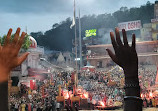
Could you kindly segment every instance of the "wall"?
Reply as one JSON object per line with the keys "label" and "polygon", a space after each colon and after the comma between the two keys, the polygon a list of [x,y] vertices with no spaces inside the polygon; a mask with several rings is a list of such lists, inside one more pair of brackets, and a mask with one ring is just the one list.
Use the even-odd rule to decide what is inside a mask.
{"label": "wall", "polygon": [[[137,42],[136,44],[136,48],[139,58],[139,62],[142,63],[140,62],[144,62],[146,61],[151,63],[152,64],[157,64],[158,62],[158,41],[146,41],[144,42]],[[106,48],[108,48],[112,50],[113,51],[112,45],[108,44],[109,45],[96,45],[88,46],[87,49],[90,50],[91,50],[91,54],[88,59],[88,60],[90,63],[92,65],[97,67],[97,62],[102,61],[102,65],[103,67],[107,67],[107,64],[112,64],[111,59],[108,55],[106,51]],[[155,55],[156,56],[151,56],[151,55]]]}

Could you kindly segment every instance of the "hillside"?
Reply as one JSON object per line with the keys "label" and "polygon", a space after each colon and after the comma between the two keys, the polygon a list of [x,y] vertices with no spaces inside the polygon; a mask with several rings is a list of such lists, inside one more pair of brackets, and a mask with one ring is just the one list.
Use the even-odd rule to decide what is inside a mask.
{"label": "hillside", "polygon": [[[143,25],[145,23],[150,23],[150,20],[154,18],[154,4],[152,4],[149,2],[146,3],[146,4],[140,7],[139,8],[135,7],[129,9],[126,7],[121,7],[120,10],[117,11],[113,13],[106,13],[97,15],[93,14],[94,15],[84,15],[81,19],[81,26],[82,32],[82,36],[83,38],[85,34],[85,30],[89,29],[93,29],[93,28],[97,29],[101,28],[114,29],[117,25],[118,23],[123,22],[137,20],[141,20]],[[37,40],[39,46],[40,45],[46,47],[52,50],[65,51],[71,51],[72,49],[72,39],[74,39],[74,28],[70,30],[70,26],[72,22],[71,18],[67,18],[66,20],[59,23],[56,23],[52,25],[52,29],[49,30],[43,33],[41,32],[32,32],[31,35],[32,36]],[[78,26],[78,17],[77,19],[77,28]],[[133,33],[132,31],[127,32],[129,33]],[[137,33],[137,31],[133,32],[136,33]]]}

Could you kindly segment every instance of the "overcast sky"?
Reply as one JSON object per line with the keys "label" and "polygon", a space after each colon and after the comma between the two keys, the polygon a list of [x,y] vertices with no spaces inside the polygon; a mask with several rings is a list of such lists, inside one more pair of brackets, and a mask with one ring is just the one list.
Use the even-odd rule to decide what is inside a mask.
{"label": "overcast sky", "polygon": [[[64,20],[68,17],[73,17],[73,0],[0,0],[0,36],[7,33],[8,29],[11,27],[15,31],[17,27],[21,27],[23,31],[25,31],[27,26],[28,33],[33,32],[41,31],[43,32],[50,29],[54,23],[58,23]],[[109,13],[113,13],[114,11],[119,10],[119,8],[123,6],[127,6],[128,8],[135,7],[139,7],[142,5],[146,4],[147,1],[149,1],[153,4],[155,0],[76,0],[77,10],[80,6],[81,14],[81,16],[87,14],[94,14]]]}

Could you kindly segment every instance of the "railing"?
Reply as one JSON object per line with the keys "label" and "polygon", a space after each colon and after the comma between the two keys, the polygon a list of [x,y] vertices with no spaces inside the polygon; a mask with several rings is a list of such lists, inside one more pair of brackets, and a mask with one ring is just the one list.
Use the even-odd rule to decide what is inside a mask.
{"label": "railing", "polygon": [[[158,56],[158,53],[156,52],[151,52],[147,53],[138,53],[138,57],[145,57],[154,56]],[[97,55],[92,55],[87,58],[89,59],[103,59],[110,58],[109,55],[99,55],[101,56]]]}

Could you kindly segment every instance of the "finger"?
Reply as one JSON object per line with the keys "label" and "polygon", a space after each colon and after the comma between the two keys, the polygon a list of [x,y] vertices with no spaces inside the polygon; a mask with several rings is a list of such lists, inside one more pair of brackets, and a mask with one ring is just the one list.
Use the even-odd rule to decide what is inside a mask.
{"label": "finger", "polygon": [[136,46],[135,42],[135,38],[136,40],[135,34],[132,34],[132,46],[134,50],[135,48],[135,44]]}
{"label": "finger", "polygon": [[18,58],[18,64],[17,65],[23,64],[21,63],[26,59],[29,54],[29,52],[27,52],[25,53]]}
{"label": "finger", "polygon": [[111,50],[107,49],[105,50],[109,53],[108,54],[115,63],[117,64],[117,59],[113,52]]}
{"label": "finger", "polygon": [[128,42],[126,33],[125,29],[122,29],[123,39],[124,45],[127,46],[128,46]]}
{"label": "finger", "polygon": [[20,28],[17,28],[14,38],[12,43],[15,44],[18,42],[20,32]]}
{"label": "finger", "polygon": [[2,50],[2,46],[0,42],[0,52]]}
{"label": "finger", "polygon": [[117,43],[119,46],[123,46],[122,42],[120,38],[119,29],[117,28],[115,28],[116,39]]}
{"label": "finger", "polygon": [[26,33],[24,32],[22,32],[20,39],[17,43],[17,51],[19,51],[24,41],[24,40]]}
{"label": "finger", "polygon": [[0,40],[0,52],[2,49],[2,44],[1,46],[2,41],[2,37]]}
{"label": "finger", "polygon": [[117,48],[117,44],[114,37],[114,33],[112,32],[110,32],[111,41],[114,49],[115,51]]}
{"label": "finger", "polygon": [[7,36],[5,40],[4,46],[5,46],[10,43],[11,35],[12,31],[11,27],[8,32]]}

